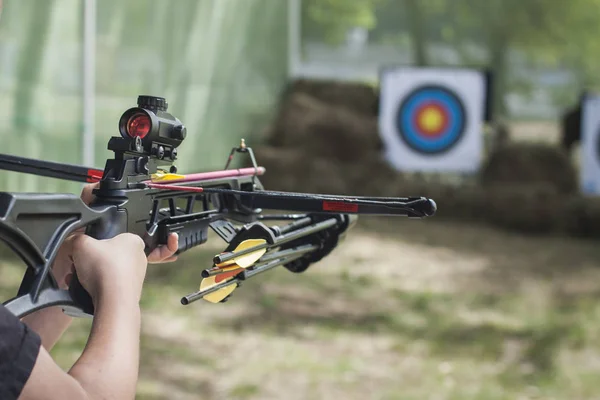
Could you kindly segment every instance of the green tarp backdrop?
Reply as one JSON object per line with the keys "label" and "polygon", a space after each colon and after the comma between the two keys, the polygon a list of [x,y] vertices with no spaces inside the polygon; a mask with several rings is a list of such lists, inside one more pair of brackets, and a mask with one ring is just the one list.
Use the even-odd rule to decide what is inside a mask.
{"label": "green tarp backdrop", "polygon": [[[287,76],[287,2],[268,0],[128,0],[97,0],[96,36],[95,167],[103,167],[105,159],[110,155],[106,148],[109,136],[118,135],[117,124],[121,113],[136,103],[137,94],[150,94],[167,97],[170,112],[181,119],[188,128],[188,137],[180,149],[179,167],[182,172],[223,167],[229,150],[242,136],[249,140],[257,136],[272,115],[274,104]],[[83,0],[20,0],[6,1],[0,25],[0,152],[68,163],[82,163],[83,37]],[[2,173],[0,180],[0,190],[23,191],[79,191],[81,185],[12,173]]]}

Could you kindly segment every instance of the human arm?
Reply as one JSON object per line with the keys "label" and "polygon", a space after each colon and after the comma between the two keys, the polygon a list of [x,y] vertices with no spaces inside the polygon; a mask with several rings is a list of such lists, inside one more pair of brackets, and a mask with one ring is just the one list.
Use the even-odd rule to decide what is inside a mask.
{"label": "human arm", "polygon": [[90,295],[94,304],[95,314],[90,335],[83,353],[67,374],[53,361],[45,348],[41,348],[30,376],[22,391],[20,399],[94,399],[134,399],[139,365],[139,343],[141,319],[139,304],[146,269],[147,259],[143,251],[144,243],[137,235],[123,234],[112,239],[98,241],[84,235],[72,238],[67,245],[73,246],[72,258],[81,283]]}
{"label": "human arm", "polygon": [[[72,318],[64,313],[61,307],[50,307],[34,312],[20,320],[40,335],[42,346],[48,351],[50,351],[72,322]],[[62,246],[59,250],[53,266],[53,275],[62,289],[68,289],[67,279],[72,272],[72,263],[69,256],[67,247]],[[178,239],[177,234],[170,234],[167,245],[156,248],[148,256],[148,262],[154,264],[174,261],[178,258],[174,254],[178,248]],[[86,185],[83,189],[81,196],[82,201],[88,205],[93,201],[94,197],[92,191],[98,187],[97,183]],[[75,235],[84,233],[82,231],[78,231]]]}

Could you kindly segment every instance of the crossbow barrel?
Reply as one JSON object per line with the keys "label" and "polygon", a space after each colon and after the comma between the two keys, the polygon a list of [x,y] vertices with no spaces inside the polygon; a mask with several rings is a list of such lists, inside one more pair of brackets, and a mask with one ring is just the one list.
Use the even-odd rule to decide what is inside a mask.
{"label": "crossbow barrel", "polygon": [[[16,296],[4,303],[18,318],[45,307],[60,306],[68,315],[89,317],[94,315],[93,301],[75,276],[68,289],[59,288],[51,269],[61,246],[70,235],[82,230],[88,235],[97,239],[108,239],[126,232],[138,235],[144,240],[146,255],[167,242],[170,234],[177,233],[179,237],[177,255],[207,242],[209,229],[217,234],[227,245],[224,251],[213,258],[213,267],[201,271],[202,281],[199,290],[180,299],[184,305],[201,298],[214,303],[227,301],[232,291],[244,281],[275,267],[282,266],[293,273],[300,273],[332,252],[356,221],[358,215],[380,215],[425,218],[435,214],[437,204],[424,196],[399,198],[331,195],[274,191],[265,190],[259,179],[266,169],[257,165],[252,149],[243,142],[231,150],[224,170],[181,175],[173,163],[177,160],[177,148],[187,136],[187,129],[177,118],[167,112],[167,103],[163,97],[139,96],[137,105],[124,112],[119,121],[120,137],[111,137],[107,146],[114,154],[114,158],[107,160],[103,170],[0,154],[0,169],[83,182],[98,182],[93,201],[88,206],[78,197],[72,194],[0,193],[0,237],[26,264],[27,269]],[[228,168],[236,153],[250,156],[252,167],[236,169]],[[275,214],[282,211],[293,211],[301,214]]]}

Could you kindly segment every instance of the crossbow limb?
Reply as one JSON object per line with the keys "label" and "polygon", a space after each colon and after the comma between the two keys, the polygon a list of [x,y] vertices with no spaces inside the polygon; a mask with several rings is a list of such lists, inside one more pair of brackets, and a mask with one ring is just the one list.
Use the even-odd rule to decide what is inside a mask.
{"label": "crossbow limb", "polygon": [[[434,215],[437,206],[433,200],[422,197],[401,198],[328,195],[265,190],[258,178],[266,171],[257,164],[252,149],[243,142],[231,150],[224,170],[181,175],[173,164],[177,158],[177,148],[187,136],[187,129],[179,120],[167,112],[167,103],[163,97],[138,96],[138,106],[126,111],[119,120],[120,137],[111,137],[107,149],[114,151],[114,158],[107,160],[104,170],[0,154],[0,169],[83,182],[99,182],[99,187],[93,191],[95,198],[89,206],[74,194],[0,193],[0,238],[26,263],[27,269],[16,296],[3,304],[19,318],[49,306],[61,306],[67,315],[93,317],[94,308],[90,297],[75,276],[68,290],[60,289],[50,270],[60,247],[67,237],[78,229],[84,228],[87,235],[99,239],[108,239],[126,231],[138,235],[144,240],[146,254],[167,241],[169,234],[175,232],[179,237],[178,254],[207,242],[209,228],[228,244],[225,250],[214,257],[212,267],[201,271],[202,280],[199,290],[183,297],[180,302],[185,305],[199,299],[214,303],[225,302],[241,282],[280,265],[295,273],[300,273],[330,253],[339,243],[360,214],[423,218]],[[253,163],[251,168],[227,169],[236,154],[247,154]],[[296,212],[301,214],[264,213],[264,210]],[[287,222],[282,225],[272,225],[277,221]]]}

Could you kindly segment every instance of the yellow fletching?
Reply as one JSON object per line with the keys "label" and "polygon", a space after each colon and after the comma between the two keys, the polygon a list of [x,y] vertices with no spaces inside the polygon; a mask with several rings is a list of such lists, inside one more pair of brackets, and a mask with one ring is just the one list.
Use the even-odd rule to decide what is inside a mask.
{"label": "yellow fletching", "polygon": [[[218,303],[224,299],[234,291],[237,287],[237,283],[231,283],[233,284],[224,287],[214,292],[208,294],[203,297],[203,299],[209,302],[214,303]],[[199,290],[203,290],[215,285],[215,277],[211,276],[202,280],[200,285]]]}
{"label": "yellow fletching", "polygon": [[[260,249],[247,254],[236,257],[230,260],[217,265],[215,266],[222,269],[218,275],[210,276],[202,280],[200,284],[199,290],[207,289],[217,284],[216,279],[222,273],[233,271],[242,268],[247,268],[253,265],[266,253],[267,249]],[[204,300],[213,303],[218,303],[231,294],[237,287],[237,283],[233,283],[213,292],[208,294],[203,297]],[[267,243],[265,239],[248,239],[239,244],[234,251],[242,251],[246,249]],[[233,276],[220,281],[219,284],[232,280]]]}
{"label": "yellow fletching", "polygon": [[[255,264],[266,252],[267,248],[255,251],[248,254],[242,255],[233,259],[238,266],[242,268],[247,268]],[[238,245],[234,251],[239,251],[256,246],[261,245],[266,243],[266,239],[249,239],[244,241]]]}
{"label": "yellow fletching", "polygon": [[158,173],[152,174],[151,178],[152,182],[157,182],[166,181],[177,180],[185,178],[185,176],[184,175],[169,173],[160,170],[156,172]]}
{"label": "yellow fletching", "polygon": [[[266,253],[267,249],[262,249],[247,254],[236,257],[232,259],[216,265],[215,266],[219,268],[224,268],[228,266],[234,266],[242,268],[247,268],[253,265]],[[233,252],[237,252],[256,246],[261,245],[266,243],[266,239],[249,239],[245,240],[238,245]]]}
{"label": "yellow fletching", "polygon": [[235,265],[235,259],[232,259],[219,264],[216,264],[215,267],[222,268],[224,269],[225,268],[229,266]]}

